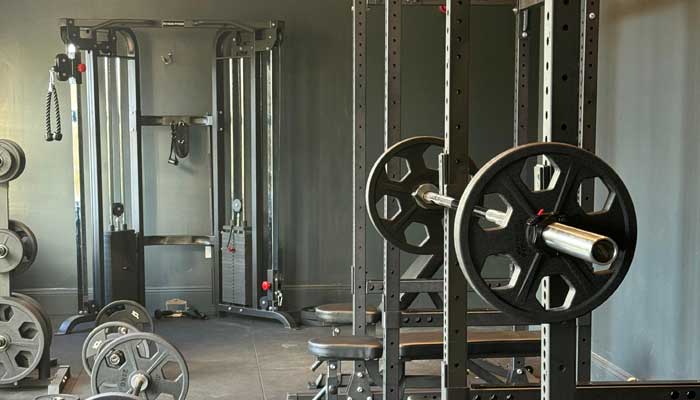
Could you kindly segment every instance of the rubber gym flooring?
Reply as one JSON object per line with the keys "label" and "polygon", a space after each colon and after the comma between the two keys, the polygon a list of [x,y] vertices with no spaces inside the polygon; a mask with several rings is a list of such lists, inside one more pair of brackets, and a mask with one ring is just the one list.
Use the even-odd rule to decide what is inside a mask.
{"label": "rubber gym flooring", "polygon": [[[304,327],[298,330],[287,330],[277,323],[259,320],[228,317],[203,321],[186,319],[161,320],[156,323],[156,332],[167,339],[181,351],[187,361],[190,373],[190,386],[188,400],[236,399],[249,400],[285,400],[287,393],[306,390],[306,382],[313,380],[317,375],[308,369],[314,359],[307,353],[306,343],[309,338],[330,335],[330,328],[316,327]],[[60,363],[71,365],[72,378],[63,392],[79,395],[83,400],[90,395],[90,379],[83,370],[80,355],[82,343],[88,331],[65,336],[54,336],[51,355],[58,358]],[[30,400],[40,394],[45,394],[45,390],[29,391],[2,390],[0,394],[0,400]],[[409,372],[439,374],[439,361],[421,361],[409,363]],[[54,320],[54,326],[58,326],[61,320]],[[349,371],[350,365],[342,369]]]}

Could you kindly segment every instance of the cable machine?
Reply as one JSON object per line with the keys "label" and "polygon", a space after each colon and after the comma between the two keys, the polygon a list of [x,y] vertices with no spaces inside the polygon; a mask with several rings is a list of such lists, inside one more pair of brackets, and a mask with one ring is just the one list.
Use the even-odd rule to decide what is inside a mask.
{"label": "cable machine", "polygon": [[[247,25],[232,21],[190,20],[84,20],[64,19],[59,28],[67,53],[57,54],[52,73],[59,81],[68,81],[70,89],[78,293],[78,313],[61,323],[58,334],[70,333],[79,324],[93,321],[100,309],[114,300],[131,300],[145,305],[144,251],[149,246],[194,246],[203,248],[205,257],[212,259],[212,301],[219,311],[274,318],[292,327],[294,321],[279,309],[282,305],[282,281],[277,254],[278,236],[275,199],[276,139],[280,128],[277,77],[280,72],[281,23],[277,21]],[[141,109],[140,53],[135,29],[205,29],[216,29],[216,55],[212,65],[215,115],[143,115]],[[196,131],[209,141],[211,150],[210,232],[203,234],[144,234],[142,137],[146,133],[158,133],[157,127],[167,127],[171,137],[169,163],[176,166],[189,152],[189,144]],[[47,141],[61,141],[60,131],[51,131],[47,114]],[[243,290],[243,297],[230,296],[232,285]],[[173,55],[163,56],[163,63],[173,63]],[[235,278],[230,274],[239,266]],[[224,194],[236,191],[237,196]],[[93,296],[89,295],[91,280]],[[223,92],[225,80],[228,90]]]}
{"label": "cable machine", "polygon": [[[217,262],[220,266],[214,287],[221,288],[215,299],[218,313],[274,319],[291,328],[296,327],[296,321],[283,310],[283,277],[279,257],[279,216],[277,202],[279,172],[278,157],[281,123],[281,79],[283,22],[272,21],[263,26],[253,29],[239,29],[220,32],[215,43],[215,54],[213,78],[214,129],[218,134],[212,157],[215,213],[214,220],[222,235],[221,253]],[[226,154],[226,143],[230,151]]]}

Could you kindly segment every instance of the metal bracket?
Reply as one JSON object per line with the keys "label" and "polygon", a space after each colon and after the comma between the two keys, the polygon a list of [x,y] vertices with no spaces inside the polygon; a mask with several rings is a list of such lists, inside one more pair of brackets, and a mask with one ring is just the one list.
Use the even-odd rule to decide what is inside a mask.
{"label": "metal bracket", "polygon": [[60,28],[61,37],[65,45],[74,45],[77,50],[95,51],[99,56],[110,56],[116,54],[116,30],[111,28],[94,28],[77,26],[74,19],[65,19]]}
{"label": "metal bracket", "polygon": [[213,119],[211,115],[207,114],[202,116],[198,115],[167,115],[163,116],[149,115],[142,115],[140,118],[140,122],[142,126],[169,126],[174,123],[183,122],[188,125],[203,126],[213,126]]}
{"label": "metal bracket", "polygon": [[60,53],[55,56],[55,62],[52,70],[59,81],[67,81],[71,78],[74,78],[77,84],[82,84],[82,74],[78,68],[78,66],[82,61],[79,53],[76,53],[74,58],[71,59],[67,54]]}
{"label": "metal bracket", "polygon": [[282,29],[282,23],[279,21],[272,21],[270,28],[266,29],[256,32],[255,49],[257,51],[268,51],[273,48],[281,44],[283,36]]}

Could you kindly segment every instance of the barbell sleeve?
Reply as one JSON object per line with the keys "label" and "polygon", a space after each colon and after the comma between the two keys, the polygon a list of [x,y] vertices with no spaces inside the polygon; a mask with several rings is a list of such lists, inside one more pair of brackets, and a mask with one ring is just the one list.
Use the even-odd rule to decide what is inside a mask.
{"label": "barbell sleeve", "polygon": [[583,230],[564,224],[555,222],[548,225],[544,228],[541,235],[544,242],[547,246],[562,253],[596,264],[604,265],[608,265],[614,261],[617,256],[618,250],[617,244],[609,237]]}

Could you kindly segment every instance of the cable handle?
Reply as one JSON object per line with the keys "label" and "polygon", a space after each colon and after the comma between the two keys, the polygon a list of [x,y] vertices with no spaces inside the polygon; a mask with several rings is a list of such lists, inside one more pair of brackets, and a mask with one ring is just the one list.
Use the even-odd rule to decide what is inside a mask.
{"label": "cable handle", "polygon": [[[61,122],[60,110],[57,92],[55,85],[55,72],[53,68],[49,68],[49,77],[48,88],[46,97],[45,112],[45,122],[46,126],[45,139],[48,142],[55,141],[59,141],[62,139]],[[56,129],[52,131],[51,116],[52,101],[54,106],[55,122]]]}

